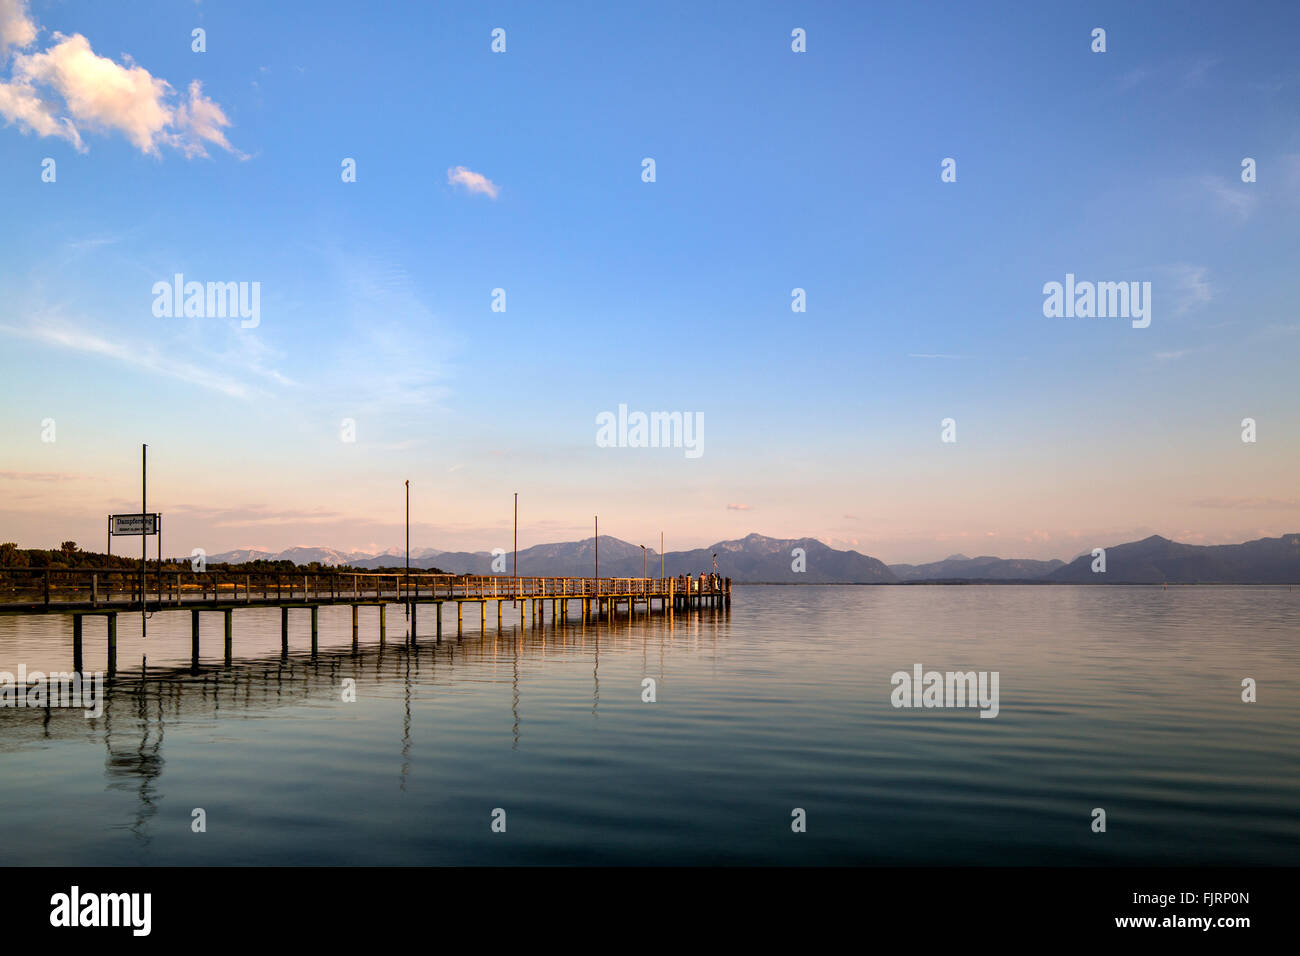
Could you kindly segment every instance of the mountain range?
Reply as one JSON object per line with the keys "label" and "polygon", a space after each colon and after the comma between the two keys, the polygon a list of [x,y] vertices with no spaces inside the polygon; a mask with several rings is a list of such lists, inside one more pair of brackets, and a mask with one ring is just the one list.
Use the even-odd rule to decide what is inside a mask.
{"label": "mountain range", "polygon": [[[1300,583],[1300,533],[1230,545],[1203,546],[1178,543],[1157,535],[1139,541],[1105,547],[1105,573],[1092,571],[1097,561],[1090,552],[1066,562],[955,554],[932,564],[888,564],[854,550],[837,550],[813,538],[781,539],[752,534],[740,539],[719,542],[706,548],[666,553],[663,558],[664,572],[670,575],[709,572],[716,553],[719,572],[738,583],[879,584],[943,582],[1017,582],[1095,584]],[[245,549],[207,556],[210,563],[278,560],[367,569],[402,567],[405,562],[405,551],[395,548],[379,553],[338,551],[334,549],[298,547],[275,553]],[[578,541],[537,545],[518,552],[518,571],[521,575],[591,576],[596,568],[595,538]],[[422,547],[411,551],[411,567],[473,574],[514,573],[511,553],[495,556],[489,552],[452,552]],[[654,549],[641,547],[604,534],[599,538],[599,572],[602,577],[640,577],[644,568],[653,577],[660,573],[660,554]]]}

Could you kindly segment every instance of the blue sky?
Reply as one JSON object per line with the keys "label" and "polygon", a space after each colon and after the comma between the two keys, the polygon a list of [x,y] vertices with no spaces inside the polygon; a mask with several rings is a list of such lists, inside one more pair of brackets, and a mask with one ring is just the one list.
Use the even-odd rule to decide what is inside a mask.
{"label": "blue sky", "polygon": [[[955,551],[1058,558],[1153,532],[1207,544],[1300,530],[1297,254],[1300,205],[1300,68],[1293,53],[1300,12],[1293,4],[889,4],[320,4],[0,2],[0,170],[6,183],[0,266],[0,538],[34,546],[101,541],[104,513],[138,508],[139,443],[151,444],[153,497],[177,551],[304,545],[381,549],[401,543],[402,479],[412,479],[416,544],[477,550],[506,545],[512,492],[521,492],[521,544],[578,538],[600,512],[603,531],[646,544],[665,531],[670,550],[743,535],[814,536],[893,561],[933,560]],[[1151,281],[1152,320],[1044,318],[1042,286],[1069,273],[1096,281]],[[705,454],[692,461],[678,449],[596,447],[595,416],[618,407],[701,413]],[[152,285],[179,272],[191,280],[259,282],[261,322],[154,317]],[[132,67],[167,87],[104,93]],[[459,166],[487,179],[495,196],[448,180]],[[18,110],[23,86],[35,91],[38,116]],[[1242,157],[1256,159],[1258,182],[1241,182]],[[1240,441],[1245,416],[1258,421],[1258,442]],[[957,182],[939,181],[943,158],[957,160]],[[1092,28],[1106,29],[1107,52],[1090,51]],[[806,289],[807,312],[791,312],[792,288]],[[357,441],[339,441],[341,419],[355,419]],[[939,441],[945,417],[957,420],[957,442]],[[807,30],[807,53],[791,51],[793,28]],[[357,182],[341,182],[343,159],[356,159]],[[193,28],[206,29],[206,53],[191,51]],[[507,311],[491,311],[492,289],[506,289]],[[642,182],[642,158],[656,160],[656,182]],[[490,50],[496,27],[506,30],[506,53]],[[41,182],[44,158],[56,161],[56,182]],[[72,58],[79,35],[94,55]]]}

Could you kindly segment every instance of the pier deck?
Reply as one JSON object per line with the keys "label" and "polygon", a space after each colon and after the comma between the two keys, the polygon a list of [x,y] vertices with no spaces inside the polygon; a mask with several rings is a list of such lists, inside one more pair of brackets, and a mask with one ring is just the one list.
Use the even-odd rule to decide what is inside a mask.
{"label": "pier deck", "polygon": [[391,605],[410,608],[410,626],[403,640],[415,640],[418,608],[433,604],[437,620],[435,640],[442,641],[442,605],[455,604],[457,637],[463,633],[464,604],[479,604],[481,630],[486,628],[488,602],[496,602],[497,627],[502,625],[505,602],[518,609],[520,627],[524,628],[530,602],[533,627],[547,620],[547,601],[550,620],[608,621],[623,613],[630,619],[637,604],[669,615],[708,607],[730,609],[732,581],[728,578],[621,578],[477,576],[407,572],[266,572],[155,570],[144,575],[124,569],[0,569],[0,615],[71,615],[74,670],[81,671],[84,616],[106,617],[109,676],[116,671],[117,615],[190,610],[192,618],[192,662],[198,667],[200,614],[220,611],[224,616],[225,657],[228,664],[233,654],[233,611],[243,608],[280,608],[282,652],[288,652],[290,610],[309,611],[312,652],[317,650],[318,609],[323,606],[351,606],[353,645],[359,640],[359,607],[379,607],[379,641],[386,639],[386,608]]}

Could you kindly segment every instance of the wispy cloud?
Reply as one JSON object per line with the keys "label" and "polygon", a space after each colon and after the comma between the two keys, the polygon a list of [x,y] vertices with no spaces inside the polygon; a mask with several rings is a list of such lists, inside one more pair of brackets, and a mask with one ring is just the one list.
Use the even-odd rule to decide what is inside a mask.
{"label": "wispy cloud", "polygon": [[90,481],[100,481],[105,480],[99,476],[54,472],[34,472],[0,471],[0,480],[11,481],[27,481],[44,483],[49,482]]}
{"label": "wispy cloud", "polygon": [[1253,191],[1252,185],[1218,176],[1206,175],[1194,178],[1189,184],[1189,190],[1193,198],[1206,199],[1223,215],[1242,224],[1252,216],[1258,205],[1257,193]]}
{"label": "wispy cloud", "polygon": [[[123,134],[142,153],[158,156],[162,147],[175,148],[188,157],[207,156],[207,146],[214,146],[246,159],[230,142],[224,131],[232,124],[220,106],[203,94],[201,82],[192,79],[186,96],[180,96],[166,80],[156,77],[125,55],[123,65],[95,53],[86,37],[78,33],[68,36],[56,32],[48,49],[30,53],[14,52],[7,78],[0,76],[0,117],[27,133],[67,140],[77,151],[86,152],[82,130]],[[12,51],[26,49],[36,43],[38,28],[29,14],[25,0],[0,0],[0,62]]]}
{"label": "wispy cloud", "polygon": [[257,506],[227,507],[223,508],[182,504],[173,504],[167,510],[175,516],[183,515],[201,520],[213,526],[274,525],[298,523],[333,522],[348,516],[340,512],[321,509],[277,509]]}
{"label": "wispy cloud", "polygon": [[174,359],[151,345],[121,341],[111,341],[94,333],[66,323],[44,320],[23,328],[0,323],[0,332],[50,346],[103,357],[149,372],[181,380],[200,387],[211,389],[236,398],[250,398],[259,394],[259,390],[198,365]]}
{"label": "wispy cloud", "polygon": [[739,503],[728,503],[726,507],[728,511],[749,511],[753,509],[749,504]]}
{"label": "wispy cloud", "polygon": [[1156,280],[1153,284],[1153,297],[1158,299],[1162,313],[1167,309],[1173,316],[1181,316],[1214,300],[1215,290],[1210,279],[1210,270],[1207,266],[1188,263],[1174,263],[1150,266],[1143,270],[1154,274]]}
{"label": "wispy cloud", "polygon": [[1248,497],[1209,497],[1193,501],[1192,504],[1197,507],[1220,509],[1251,510],[1290,510],[1300,508],[1300,498]]}
{"label": "wispy cloud", "polygon": [[469,192],[480,193],[495,199],[499,193],[499,187],[484,175],[473,171],[463,166],[448,168],[448,184],[462,186]]}

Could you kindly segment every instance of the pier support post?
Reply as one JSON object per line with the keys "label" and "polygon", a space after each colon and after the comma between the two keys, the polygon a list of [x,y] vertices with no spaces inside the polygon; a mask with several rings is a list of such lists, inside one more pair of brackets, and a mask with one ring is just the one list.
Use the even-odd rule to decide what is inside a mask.
{"label": "pier support post", "polygon": [[357,647],[359,638],[358,617],[358,605],[352,603],[351,607],[352,625],[352,642],[354,651]]}
{"label": "pier support post", "polygon": [[73,671],[79,673],[83,670],[83,616],[78,614],[73,614]]}
{"label": "pier support post", "polygon": [[436,626],[436,642],[440,644],[442,640],[442,602],[438,602],[436,606],[436,617],[437,621]]}
{"label": "pier support post", "polygon": [[498,599],[497,616],[497,632],[499,633],[502,627],[502,609],[503,601]]}
{"label": "pier support post", "polygon": [[457,601],[457,635],[458,639],[462,636],[463,630],[463,601]]}
{"label": "pier support post", "polygon": [[282,656],[287,656],[288,650],[288,623],[289,613],[287,607],[281,607],[282,618],[281,625],[281,634]]}
{"label": "pier support post", "polygon": [[417,615],[418,603],[412,603],[410,606],[410,644],[415,646],[417,637]]}
{"label": "pier support post", "polygon": [[317,655],[318,645],[318,607],[314,605],[310,608],[311,620],[311,653],[314,658]]}
{"label": "pier support post", "polygon": [[385,642],[386,634],[386,605],[380,602],[379,607],[379,642],[382,646]]}
{"label": "pier support post", "polygon": [[107,669],[109,677],[114,677],[116,670],[117,632],[117,612],[108,614],[107,623]]}
{"label": "pier support post", "polygon": [[520,614],[519,626],[521,631],[523,631],[525,624],[525,609],[526,601],[521,601],[519,606]]}
{"label": "pier support post", "polygon": [[227,667],[232,664],[233,638],[233,609],[226,609],[224,612],[224,661]]}
{"label": "pier support post", "polygon": [[485,633],[486,627],[486,601],[480,601],[480,608],[481,613],[480,618],[480,634]]}
{"label": "pier support post", "polygon": [[191,660],[191,665],[192,669],[197,670],[199,666],[200,646],[200,613],[198,609],[192,609],[191,614],[192,620],[191,625],[192,637]]}

